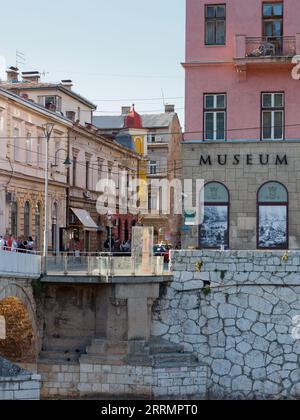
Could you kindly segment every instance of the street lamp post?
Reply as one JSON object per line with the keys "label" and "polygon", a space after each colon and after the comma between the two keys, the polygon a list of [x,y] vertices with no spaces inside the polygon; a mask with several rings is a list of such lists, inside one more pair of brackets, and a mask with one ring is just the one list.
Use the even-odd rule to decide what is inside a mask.
{"label": "street lamp post", "polygon": [[45,166],[45,207],[44,212],[45,210],[44,233],[44,240],[43,255],[44,265],[43,270],[44,274],[47,274],[47,268],[48,246],[48,240],[49,216],[48,195],[48,191],[49,169],[49,144],[50,140],[54,127],[54,123],[47,123],[42,126],[44,134],[46,141]]}

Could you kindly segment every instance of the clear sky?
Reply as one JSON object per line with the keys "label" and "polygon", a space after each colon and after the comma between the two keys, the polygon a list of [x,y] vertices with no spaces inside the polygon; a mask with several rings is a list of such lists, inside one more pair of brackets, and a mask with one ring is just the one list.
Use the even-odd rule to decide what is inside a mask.
{"label": "clear sky", "polygon": [[184,72],[180,64],[184,58],[185,0],[65,0],[15,0],[11,2],[3,2],[1,9],[0,42],[0,68],[4,57],[7,66],[16,64],[16,48],[26,55],[26,64],[20,66],[21,71],[38,70],[46,73],[42,80],[49,81],[58,81],[62,79],[71,78],[74,82],[74,90],[92,100],[98,105],[99,115],[105,114],[109,112],[118,113],[122,105],[130,105],[135,102],[137,111],[163,111],[163,100],[154,98],[162,98],[162,89],[168,103],[175,103],[183,124],[184,90]]}

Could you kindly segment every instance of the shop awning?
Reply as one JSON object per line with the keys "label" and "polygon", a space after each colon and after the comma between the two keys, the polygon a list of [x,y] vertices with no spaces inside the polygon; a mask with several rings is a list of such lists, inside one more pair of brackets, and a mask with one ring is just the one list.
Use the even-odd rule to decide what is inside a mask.
{"label": "shop awning", "polygon": [[89,231],[98,231],[99,227],[98,226],[94,221],[89,213],[85,210],[81,209],[71,208],[72,211],[76,216],[82,224],[84,228],[84,230]]}

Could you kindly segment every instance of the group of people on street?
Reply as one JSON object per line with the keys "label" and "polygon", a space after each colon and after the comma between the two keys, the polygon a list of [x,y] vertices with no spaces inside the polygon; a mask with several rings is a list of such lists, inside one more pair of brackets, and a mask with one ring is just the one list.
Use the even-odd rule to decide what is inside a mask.
{"label": "group of people on street", "polygon": [[108,238],[105,243],[104,246],[106,250],[110,251],[110,247],[111,245],[111,250],[113,253],[120,254],[127,254],[131,253],[131,240],[123,241],[123,242],[118,238],[109,240],[109,238]]}
{"label": "group of people on street", "polygon": [[0,251],[4,251],[29,253],[33,252],[34,248],[34,241],[32,237],[30,235],[27,239],[23,236],[17,239],[14,235],[8,235],[4,236],[0,236]]}

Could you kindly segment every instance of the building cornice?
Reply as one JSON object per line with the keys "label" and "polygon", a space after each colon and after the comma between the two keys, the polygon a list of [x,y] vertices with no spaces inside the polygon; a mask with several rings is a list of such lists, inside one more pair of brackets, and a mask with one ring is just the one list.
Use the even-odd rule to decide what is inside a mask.
{"label": "building cornice", "polygon": [[189,68],[194,68],[204,66],[222,66],[226,65],[231,66],[235,65],[233,60],[226,61],[226,60],[199,60],[195,61],[185,62],[181,63],[182,67],[186,69]]}

